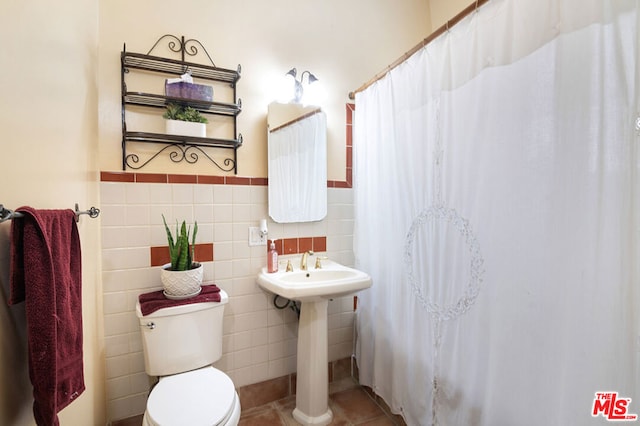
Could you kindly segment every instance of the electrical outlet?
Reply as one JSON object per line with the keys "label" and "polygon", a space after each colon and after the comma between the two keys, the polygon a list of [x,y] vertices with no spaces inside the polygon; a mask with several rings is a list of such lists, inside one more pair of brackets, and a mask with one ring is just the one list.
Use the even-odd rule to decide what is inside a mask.
{"label": "electrical outlet", "polygon": [[266,235],[262,234],[259,227],[249,227],[249,246],[267,246],[267,240]]}

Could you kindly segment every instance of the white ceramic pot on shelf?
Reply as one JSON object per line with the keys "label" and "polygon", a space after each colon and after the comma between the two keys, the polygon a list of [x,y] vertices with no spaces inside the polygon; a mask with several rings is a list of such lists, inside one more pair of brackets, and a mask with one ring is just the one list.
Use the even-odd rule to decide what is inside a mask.
{"label": "white ceramic pot on shelf", "polygon": [[196,296],[200,293],[203,280],[203,264],[197,263],[198,267],[184,271],[171,271],[171,263],[166,263],[161,270],[161,281],[163,286],[164,294],[167,298],[174,299],[183,299]]}
{"label": "white ceramic pot on shelf", "polygon": [[165,132],[168,134],[185,136],[202,137],[206,137],[206,123],[191,122],[176,120],[172,120],[166,119],[165,128]]}

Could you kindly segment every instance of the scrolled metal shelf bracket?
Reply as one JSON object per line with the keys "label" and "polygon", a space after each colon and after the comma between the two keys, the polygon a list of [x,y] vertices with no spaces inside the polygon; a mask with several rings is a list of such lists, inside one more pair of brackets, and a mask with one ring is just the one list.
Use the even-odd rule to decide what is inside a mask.
{"label": "scrolled metal shelf bracket", "polygon": [[178,143],[173,143],[163,147],[157,152],[152,155],[145,161],[141,163],[140,156],[134,153],[128,154],[125,158],[125,162],[126,166],[134,170],[138,170],[144,167],[164,152],[168,150],[168,155],[170,160],[175,163],[185,162],[189,164],[194,164],[198,162],[201,153],[205,157],[220,170],[226,172],[234,171],[236,166],[235,160],[231,158],[225,158],[222,162],[223,166],[216,160],[206,153],[201,147],[194,145],[186,145]]}
{"label": "scrolled metal shelf bracket", "polygon": [[179,37],[169,34],[165,34],[157,40],[147,53],[149,56],[153,51],[163,40],[167,39],[167,46],[172,52],[181,54],[181,60],[185,62],[185,55],[193,57],[197,56],[199,52],[200,47],[212,66],[216,67],[215,63],[202,43],[196,39],[185,39],[184,35]]}

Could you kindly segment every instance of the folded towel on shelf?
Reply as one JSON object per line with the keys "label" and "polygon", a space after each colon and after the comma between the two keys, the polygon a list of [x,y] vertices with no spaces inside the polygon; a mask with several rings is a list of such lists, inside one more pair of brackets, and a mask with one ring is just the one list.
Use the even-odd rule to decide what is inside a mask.
{"label": "folded towel on shelf", "polygon": [[201,293],[196,296],[187,299],[175,300],[166,298],[162,290],[146,293],[139,295],[139,300],[142,314],[145,315],[151,314],[159,309],[167,307],[184,305],[188,304],[206,302],[220,302],[221,298],[220,293],[220,289],[214,284],[204,285],[203,284]]}
{"label": "folded towel on shelf", "polygon": [[35,421],[39,425],[60,425],[56,414],[77,398],[85,389],[83,370],[82,295],[81,250],[75,212],[71,210],[37,210],[30,207],[21,207],[15,211],[23,213],[23,217],[13,219],[11,233],[11,268],[9,305],[25,302],[28,338],[29,375],[33,386],[34,403],[33,408]]}

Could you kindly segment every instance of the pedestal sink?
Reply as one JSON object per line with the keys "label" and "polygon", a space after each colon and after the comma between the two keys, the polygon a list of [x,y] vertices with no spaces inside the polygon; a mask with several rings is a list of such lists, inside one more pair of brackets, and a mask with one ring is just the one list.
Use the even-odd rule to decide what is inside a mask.
{"label": "pedestal sink", "polygon": [[298,332],[297,373],[296,407],[293,412],[293,418],[304,425],[328,425],[332,419],[332,413],[328,405],[328,352],[327,329],[327,307],[330,299],[349,295],[371,286],[371,279],[367,273],[324,259],[321,270],[310,267],[307,271],[296,269],[291,272],[280,271],[275,273],[268,273],[264,267],[257,279],[258,284],[265,290],[288,299],[302,301]]}

